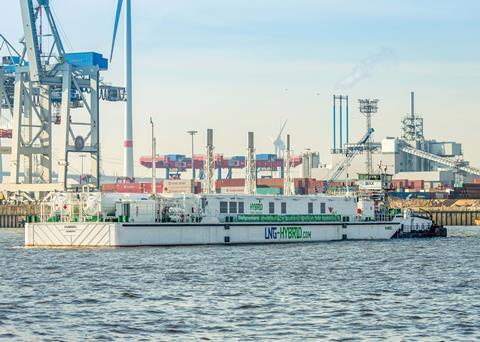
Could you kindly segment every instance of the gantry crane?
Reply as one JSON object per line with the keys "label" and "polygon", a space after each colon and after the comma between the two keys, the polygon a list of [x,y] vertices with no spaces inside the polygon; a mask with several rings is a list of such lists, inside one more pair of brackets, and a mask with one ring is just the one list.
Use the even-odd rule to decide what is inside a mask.
{"label": "gantry crane", "polygon": [[[24,36],[23,40],[24,50],[15,71],[11,158],[12,162],[10,183],[2,187],[7,191],[44,192],[59,190],[63,191],[68,188],[67,178],[70,172],[72,158],[75,154],[90,155],[90,176],[86,183],[91,187],[98,188],[100,180],[99,107],[99,100],[124,101],[126,97],[124,88],[100,85],[100,72],[108,69],[108,60],[97,53],[66,53],[48,0],[20,0]],[[39,18],[41,13],[45,13],[47,25],[52,42],[46,49],[43,43],[43,35],[36,29],[42,25]],[[36,171],[38,178],[34,185],[33,176],[34,171],[32,161],[33,157],[39,161]],[[58,124],[61,133],[53,139],[52,124]],[[53,171],[58,174],[58,181],[53,183]],[[48,31],[43,27],[42,32]],[[57,155],[54,151],[61,151]]]}

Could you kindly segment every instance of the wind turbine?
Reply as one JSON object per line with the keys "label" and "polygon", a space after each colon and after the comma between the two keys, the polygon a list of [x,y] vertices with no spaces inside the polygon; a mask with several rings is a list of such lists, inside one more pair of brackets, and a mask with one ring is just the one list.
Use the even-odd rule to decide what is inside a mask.
{"label": "wind turbine", "polygon": [[275,140],[272,139],[273,144],[274,146],[275,154],[277,157],[281,157],[281,155],[285,150],[286,147],[284,142],[282,139],[282,135],[288,121],[289,120],[285,120],[285,121],[281,127],[280,131]]}
{"label": "wind turbine", "polygon": [[[125,107],[124,126],[124,140],[123,145],[124,149],[123,172],[123,176],[133,179],[134,175],[133,152],[133,129],[132,122],[133,118],[132,111],[132,48],[131,21],[131,0],[125,0],[125,22],[124,33],[125,45],[124,49],[125,57],[125,84],[127,96]],[[118,0],[115,19],[110,57],[110,63],[112,60],[118,27],[123,4],[123,0]]]}

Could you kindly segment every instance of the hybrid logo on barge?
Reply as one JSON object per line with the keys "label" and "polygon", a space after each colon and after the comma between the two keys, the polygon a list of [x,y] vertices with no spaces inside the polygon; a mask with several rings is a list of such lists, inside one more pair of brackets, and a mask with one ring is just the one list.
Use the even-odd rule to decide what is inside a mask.
{"label": "hybrid logo on barge", "polygon": [[285,240],[306,239],[311,239],[311,231],[303,230],[302,227],[296,226],[290,227],[265,227],[265,240]]}

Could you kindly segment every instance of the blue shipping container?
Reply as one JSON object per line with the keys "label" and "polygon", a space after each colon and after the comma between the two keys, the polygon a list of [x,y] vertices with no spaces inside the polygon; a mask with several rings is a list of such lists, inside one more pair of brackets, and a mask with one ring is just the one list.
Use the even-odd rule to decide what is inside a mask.
{"label": "blue shipping container", "polygon": [[257,154],[256,157],[257,160],[266,161],[274,160],[276,159],[276,155],[274,154]]}
{"label": "blue shipping container", "polygon": [[166,157],[166,158],[172,161],[179,161],[184,160],[186,156],[184,155],[173,154],[169,154],[164,156]]}

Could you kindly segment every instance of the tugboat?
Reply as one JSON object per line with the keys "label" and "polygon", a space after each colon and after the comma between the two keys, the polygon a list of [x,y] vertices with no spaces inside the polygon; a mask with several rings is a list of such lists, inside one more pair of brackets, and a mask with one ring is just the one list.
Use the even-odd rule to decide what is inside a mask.
{"label": "tugboat", "polygon": [[358,174],[357,191],[359,198],[369,198],[373,200],[375,204],[375,210],[377,219],[387,216],[396,222],[401,222],[400,227],[392,238],[407,238],[430,237],[446,237],[447,233],[446,229],[433,223],[432,217],[427,213],[415,213],[410,209],[395,209],[389,207],[388,194],[387,190],[392,189],[392,175],[384,173],[379,173],[375,174]]}

